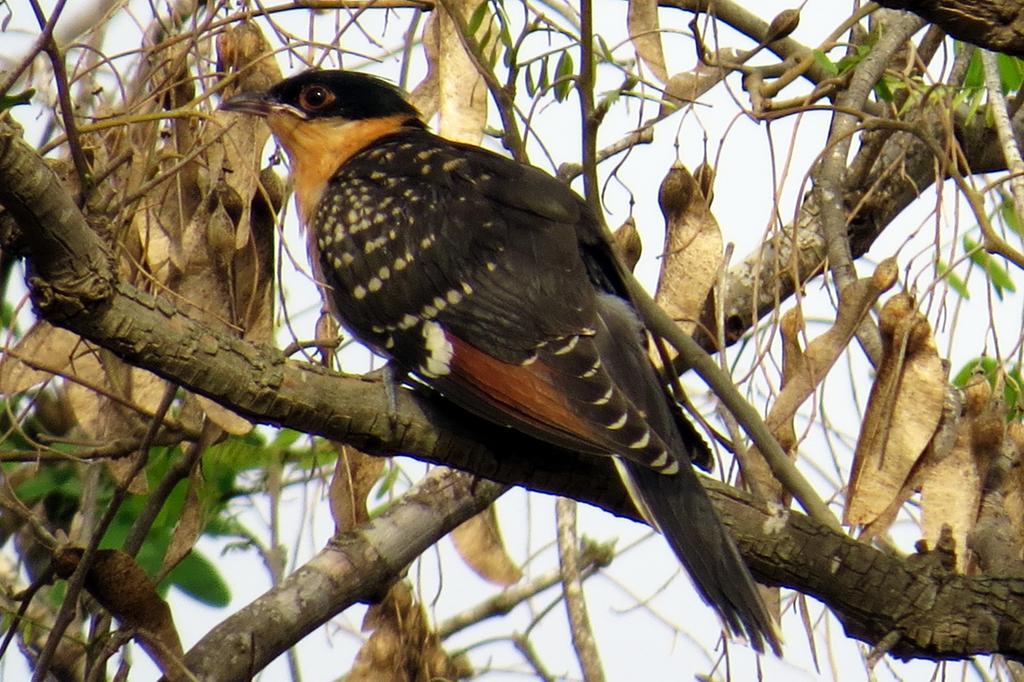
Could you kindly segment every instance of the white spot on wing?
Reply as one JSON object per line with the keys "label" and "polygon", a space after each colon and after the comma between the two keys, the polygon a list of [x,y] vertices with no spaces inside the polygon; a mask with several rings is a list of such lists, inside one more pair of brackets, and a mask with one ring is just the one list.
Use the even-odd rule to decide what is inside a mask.
{"label": "white spot on wing", "polygon": [[647,447],[650,441],[650,431],[646,430],[643,436],[639,439],[630,445],[630,448],[635,449],[641,449]]}
{"label": "white spot on wing", "polygon": [[667,452],[662,451],[659,456],[650,462],[650,467],[656,469],[664,471],[667,464],[669,464],[669,460]]}
{"label": "white spot on wing", "polygon": [[620,418],[619,418],[614,422],[608,424],[607,428],[611,430],[617,430],[622,428],[626,423],[628,419],[628,414],[624,411]]}
{"label": "white spot on wing", "polygon": [[421,371],[429,378],[436,378],[450,373],[450,363],[453,353],[453,346],[447,338],[441,325],[433,321],[428,321],[423,324],[423,335],[427,355],[425,363],[420,366]]}
{"label": "white spot on wing", "polygon": [[594,376],[597,372],[601,365],[600,359],[597,359],[591,368],[587,370],[582,374],[581,373],[580,378],[588,379]]}
{"label": "white spot on wing", "polygon": [[577,345],[579,340],[579,336],[572,336],[566,344],[562,347],[555,351],[554,350],[554,355],[563,355],[571,352]]}

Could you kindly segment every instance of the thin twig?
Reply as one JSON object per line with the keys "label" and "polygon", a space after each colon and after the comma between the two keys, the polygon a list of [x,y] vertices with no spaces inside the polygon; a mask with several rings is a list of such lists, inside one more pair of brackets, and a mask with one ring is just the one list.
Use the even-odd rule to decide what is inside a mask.
{"label": "thin twig", "polygon": [[[651,144],[654,139],[653,126],[645,126],[628,133],[618,140],[597,151],[596,160],[598,164],[617,154],[627,151],[640,144]],[[583,164],[565,162],[560,165],[557,172],[557,176],[566,183],[570,183],[583,172]]]}
{"label": "thin twig", "polygon": [[59,644],[74,615],[79,595],[84,586],[85,580],[100,540],[104,536],[128,493],[129,484],[144,468],[148,460],[148,449],[173,401],[177,386],[170,383],[163,397],[140,448],[140,457],[124,479],[125,483],[116,488],[105,512],[93,533],[73,573],[67,582],[64,600],[54,620],[53,626],[42,652],[36,662],[36,666],[32,678],[33,682],[43,682],[48,676],[48,669]]}
{"label": "thin twig", "polygon": [[0,95],[5,95],[32,63],[48,42],[52,39],[52,35],[57,21],[63,10],[67,0],[58,0],[48,19],[44,22],[41,32],[18,66],[6,73],[6,77],[0,82]]}
{"label": "thin twig", "polygon": [[582,155],[581,155],[585,201],[596,215],[601,215],[601,205],[599,193],[599,182],[597,174],[597,136],[600,120],[594,106],[595,69],[593,47],[594,38],[593,25],[593,9],[590,0],[581,0],[581,33],[580,37],[581,53],[581,62],[580,72],[576,82],[580,110]]}
{"label": "thin twig", "polygon": [[513,635],[512,642],[514,646],[523,656],[526,660],[528,664],[532,667],[537,678],[543,682],[555,682],[556,678],[548,672],[536,652],[528,637],[521,635]]}
{"label": "thin twig", "polygon": [[[518,605],[560,582],[562,578],[560,569],[553,569],[524,582],[518,583],[438,624],[436,628],[437,635],[443,640],[455,633],[493,617],[505,615]],[[585,541],[578,557],[580,580],[585,580],[610,563],[613,552],[611,546]]]}
{"label": "thin twig", "polygon": [[493,72],[481,56],[478,43],[469,32],[468,27],[462,16],[449,0],[437,0],[437,4],[447,13],[455,26],[461,43],[483,79],[496,102],[502,123],[503,142],[511,154],[517,161],[526,162],[528,158],[525,147],[516,119],[515,103],[511,94],[497,79]]}
{"label": "thin twig", "polygon": [[91,187],[89,165],[86,159],[74,115],[69,82],[62,54],[52,35],[52,23],[46,19],[37,1],[31,0],[31,5],[41,29],[44,33],[47,27],[51,27],[51,31],[43,45],[43,49],[50,60],[60,106],[60,113],[68,140],[68,148],[77,173],[80,185],[83,189],[83,197]]}
{"label": "thin twig", "polygon": [[[177,458],[157,486],[149,493],[145,506],[136,518],[128,535],[122,545],[122,550],[133,556],[137,555],[143,544],[153,523],[173,490],[181,480],[187,478],[200,456],[210,444],[214,437],[212,431],[220,432],[208,420],[204,425],[201,439],[190,444],[184,456]],[[159,583],[164,575],[155,576],[154,582]],[[177,388],[172,385],[167,388],[173,392]]]}
{"label": "thin twig", "polygon": [[561,497],[556,501],[557,533],[559,556],[565,601],[573,644],[585,682],[604,682],[605,678],[598,650],[588,616],[583,592],[578,557],[578,546],[576,530],[576,501]]}
{"label": "thin twig", "polygon": [[1019,219],[1024,218],[1024,162],[1014,134],[1002,87],[997,61],[997,56],[988,50],[981,50],[981,57],[984,73],[989,105],[993,115],[994,126],[1006,161],[1015,212]]}
{"label": "thin twig", "polygon": [[[879,21],[887,16],[886,28],[878,42],[854,70],[848,88],[837,98],[836,105],[841,108],[834,116],[828,142],[820,164],[814,174],[814,189],[820,210],[821,224],[829,267],[838,295],[857,279],[849,240],[847,212],[844,202],[849,150],[860,120],[843,110],[860,111],[875,85],[888,66],[892,56],[925,22],[916,16],[887,11],[884,16],[879,12]],[[858,331],[857,337],[869,358],[877,365],[881,357],[881,340],[876,326],[866,319]]]}

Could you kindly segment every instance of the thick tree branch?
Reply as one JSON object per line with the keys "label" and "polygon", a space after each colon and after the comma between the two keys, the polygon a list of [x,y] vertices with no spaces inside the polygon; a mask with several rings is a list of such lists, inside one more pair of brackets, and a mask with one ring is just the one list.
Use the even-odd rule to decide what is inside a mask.
{"label": "thick tree branch", "polygon": [[960,40],[980,46],[993,51],[1024,57],[1024,6],[1017,0],[876,0],[880,6],[913,12],[927,21],[937,25],[950,35]]}
{"label": "thick tree branch", "polygon": [[338,536],[310,560],[265,594],[216,626],[186,654],[186,664],[197,680],[247,680],[312,631],[355,603],[369,601],[383,595],[412,561],[441,537],[494,501],[505,489],[500,485],[477,480],[471,476],[445,469],[436,469],[381,514],[353,531]]}
{"label": "thick tree branch", "polygon": [[732,488],[716,483],[708,487],[755,575],[762,580],[797,589],[826,603],[844,625],[847,635],[874,644],[886,639],[894,643],[888,652],[900,658],[957,659],[979,654],[999,652],[1018,660],[1024,655],[1024,579],[970,577],[949,572],[940,566],[940,561],[927,554],[905,558],[887,554],[844,535],[838,534],[794,511],[775,518],[754,505],[743,503],[747,496]]}

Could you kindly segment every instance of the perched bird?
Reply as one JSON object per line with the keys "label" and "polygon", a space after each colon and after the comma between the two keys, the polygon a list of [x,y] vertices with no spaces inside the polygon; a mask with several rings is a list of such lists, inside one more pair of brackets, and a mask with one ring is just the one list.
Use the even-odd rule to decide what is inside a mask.
{"label": "perched bird", "polygon": [[585,453],[616,457],[628,488],[644,514],[662,532],[699,589],[734,634],[745,634],[756,649],[779,648],[777,629],[747,569],[690,464],[709,455],[705,443],[664,388],[647,356],[645,332],[628,294],[623,271],[612,250],[607,229],[573,190],[544,172],[480,148],[434,136],[400,90],[373,76],[336,70],[311,70],[280,82],[264,92],[242,93],[223,102],[221,109],[261,115],[288,156],[301,221],[307,233],[315,271],[339,320],[361,342],[466,410],[548,442]]}

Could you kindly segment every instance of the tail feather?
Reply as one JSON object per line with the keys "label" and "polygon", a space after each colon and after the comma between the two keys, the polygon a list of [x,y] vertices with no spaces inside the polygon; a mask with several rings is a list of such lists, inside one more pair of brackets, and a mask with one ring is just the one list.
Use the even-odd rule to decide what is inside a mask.
{"label": "tail feather", "polygon": [[746,637],[755,649],[764,652],[766,642],[776,654],[780,654],[780,637],[775,621],[768,611],[733,540],[724,527],[692,468],[685,465],[674,475],[659,473],[636,463],[620,459],[619,469],[638,504],[662,533],[675,554],[687,570],[703,599],[714,607],[733,634]]}
{"label": "tail feather", "polygon": [[642,327],[623,300],[605,295],[599,301],[599,313],[603,326],[598,327],[595,339],[611,377],[645,415],[649,424],[668,448],[679,465],[676,474],[655,470],[635,459],[616,458],[624,481],[639,508],[662,533],[678,558],[688,571],[703,599],[715,608],[732,633],[745,636],[758,651],[764,651],[766,642],[776,653],[780,652],[779,633],[734,542],[719,517],[691,465],[692,460],[711,459],[707,446],[691,424],[675,413],[644,351]]}

